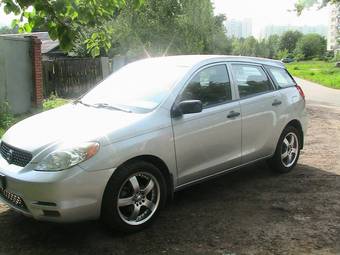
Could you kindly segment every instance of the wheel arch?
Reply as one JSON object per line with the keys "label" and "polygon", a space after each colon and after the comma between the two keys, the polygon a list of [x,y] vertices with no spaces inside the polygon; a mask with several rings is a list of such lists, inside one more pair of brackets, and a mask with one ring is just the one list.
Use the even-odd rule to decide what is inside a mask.
{"label": "wheel arch", "polygon": [[174,183],[173,176],[165,162],[160,158],[156,156],[152,155],[140,155],[132,158],[126,161],[119,166],[118,166],[116,171],[125,166],[134,162],[139,161],[147,162],[153,165],[159,169],[164,177],[166,182],[167,196],[172,199],[173,198],[174,190]]}

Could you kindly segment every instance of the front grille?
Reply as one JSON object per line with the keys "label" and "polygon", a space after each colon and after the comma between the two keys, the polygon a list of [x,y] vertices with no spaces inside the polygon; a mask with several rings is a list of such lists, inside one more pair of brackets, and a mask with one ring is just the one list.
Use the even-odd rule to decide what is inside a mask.
{"label": "front grille", "polygon": [[27,208],[22,198],[19,196],[15,194],[1,188],[0,189],[0,197],[10,204],[24,210],[27,210]]}
{"label": "front grille", "polygon": [[32,159],[32,154],[28,152],[18,149],[7,144],[3,142],[1,142],[0,149],[0,153],[3,158],[10,164],[13,164],[18,166],[25,167]]}

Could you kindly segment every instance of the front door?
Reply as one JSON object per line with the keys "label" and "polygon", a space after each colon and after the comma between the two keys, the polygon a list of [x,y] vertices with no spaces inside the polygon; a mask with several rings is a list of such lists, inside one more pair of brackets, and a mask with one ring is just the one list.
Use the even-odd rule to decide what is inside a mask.
{"label": "front door", "polygon": [[206,67],[198,71],[188,83],[179,97],[178,102],[186,100],[201,100],[203,104],[203,111],[199,113],[188,114],[173,119],[173,127],[178,173],[178,180],[180,185],[206,177],[235,166],[239,165],[241,161],[241,126],[240,103],[233,101],[232,90],[226,65],[224,64],[217,64],[215,65]]}

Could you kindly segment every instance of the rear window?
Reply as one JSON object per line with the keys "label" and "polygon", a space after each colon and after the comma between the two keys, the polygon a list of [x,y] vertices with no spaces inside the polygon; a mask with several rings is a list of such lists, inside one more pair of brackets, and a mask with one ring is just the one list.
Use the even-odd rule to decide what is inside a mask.
{"label": "rear window", "polygon": [[268,70],[271,74],[276,83],[279,87],[280,88],[284,88],[294,86],[297,84],[295,82],[290,75],[286,70],[282,68],[272,67],[267,67]]}

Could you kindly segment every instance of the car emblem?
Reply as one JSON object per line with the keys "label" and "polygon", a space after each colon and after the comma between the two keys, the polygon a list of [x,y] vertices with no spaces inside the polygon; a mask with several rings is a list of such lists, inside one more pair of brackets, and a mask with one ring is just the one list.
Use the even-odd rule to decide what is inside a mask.
{"label": "car emblem", "polygon": [[13,155],[14,151],[11,149],[10,148],[7,154],[6,159],[7,160],[10,165],[13,159]]}

